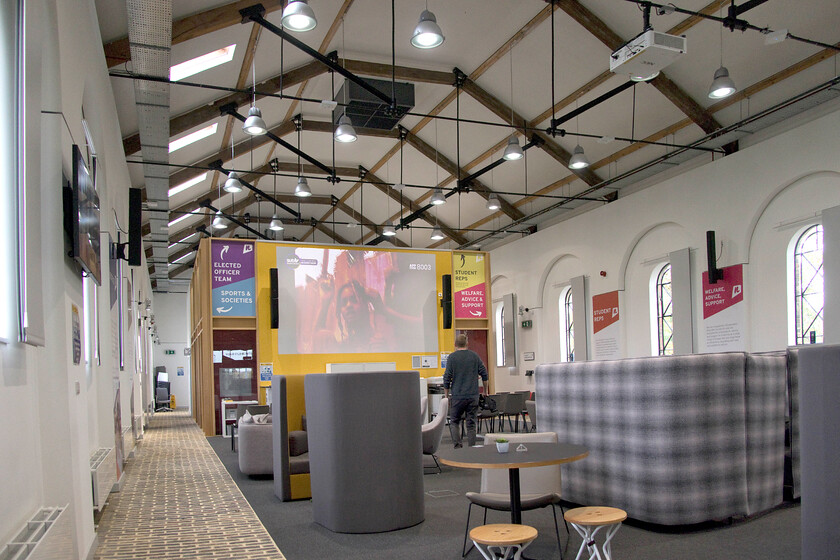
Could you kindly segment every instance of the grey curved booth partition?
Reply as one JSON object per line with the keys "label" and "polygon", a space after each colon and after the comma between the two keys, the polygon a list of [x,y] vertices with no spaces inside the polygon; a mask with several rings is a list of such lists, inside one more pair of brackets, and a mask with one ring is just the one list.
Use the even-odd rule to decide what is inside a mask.
{"label": "grey curved booth partition", "polygon": [[417,419],[417,389],[420,375],[415,371],[326,374],[311,374],[304,377],[313,511],[314,521],[337,533],[368,533],[389,531],[412,526],[424,521],[424,506],[421,427]]}

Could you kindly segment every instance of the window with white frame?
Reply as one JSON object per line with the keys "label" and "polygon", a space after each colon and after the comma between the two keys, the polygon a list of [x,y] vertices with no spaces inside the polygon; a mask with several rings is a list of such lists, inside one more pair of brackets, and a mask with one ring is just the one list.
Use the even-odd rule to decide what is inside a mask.
{"label": "window with white frame", "polygon": [[824,275],[823,262],[823,228],[821,224],[816,224],[808,228],[796,238],[793,253],[793,288],[792,292],[794,307],[794,323],[795,345],[823,342]]}
{"label": "window with white frame", "polygon": [[571,287],[567,286],[561,293],[558,301],[559,313],[559,325],[561,348],[562,353],[561,357],[561,361],[568,362],[574,361],[574,330],[573,307],[573,299]]}
{"label": "window with white frame", "polygon": [[504,317],[504,303],[500,301],[495,306],[494,311],[496,354],[496,366],[501,367],[505,366],[505,340]]}
{"label": "window with white frame", "polygon": [[671,263],[664,263],[656,268],[651,276],[651,348],[653,355],[673,355],[674,351],[673,344],[673,321],[672,300]]}

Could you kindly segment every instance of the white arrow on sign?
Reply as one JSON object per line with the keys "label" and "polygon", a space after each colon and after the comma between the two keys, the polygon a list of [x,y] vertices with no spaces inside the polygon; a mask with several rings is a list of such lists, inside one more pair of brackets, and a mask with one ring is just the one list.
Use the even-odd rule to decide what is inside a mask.
{"label": "white arrow on sign", "polygon": [[228,245],[224,245],[220,253],[220,259],[224,259],[225,253],[229,250],[229,246]]}
{"label": "white arrow on sign", "polygon": [[482,315],[482,312],[476,312],[470,311],[470,314],[477,317]]}
{"label": "white arrow on sign", "polygon": [[231,311],[232,309],[232,307],[226,308],[220,307],[216,308],[216,309],[218,313],[226,313]]}

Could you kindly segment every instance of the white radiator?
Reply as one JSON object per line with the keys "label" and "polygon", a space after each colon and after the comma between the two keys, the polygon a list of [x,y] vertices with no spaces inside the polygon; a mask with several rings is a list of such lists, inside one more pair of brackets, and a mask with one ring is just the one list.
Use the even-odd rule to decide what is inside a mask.
{"label": "white radiator", "polygon": [[0,560],[69,560],[77,557],[72,530],[70,514],[65,507],[50,507],[42,508],[0,552]]}
{"label": "white radiator", "polygon": [[101,512],[105,504],[109,494],[113,486],[116,482],[116,455],[113,448],[100,448],[90,457],[90,464],[93,494],[93,505],[94,509]]}

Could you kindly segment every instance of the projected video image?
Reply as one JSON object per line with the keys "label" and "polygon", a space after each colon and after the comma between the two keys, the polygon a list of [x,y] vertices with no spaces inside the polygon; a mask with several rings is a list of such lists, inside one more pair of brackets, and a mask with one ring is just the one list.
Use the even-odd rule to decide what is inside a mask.
{"label": "projected video image", "polygon": [[438,351],[435,258],[434,254],[297,247],[277,247],[278,288],[278,350],[280,354],[413,352],[434,352]]}

